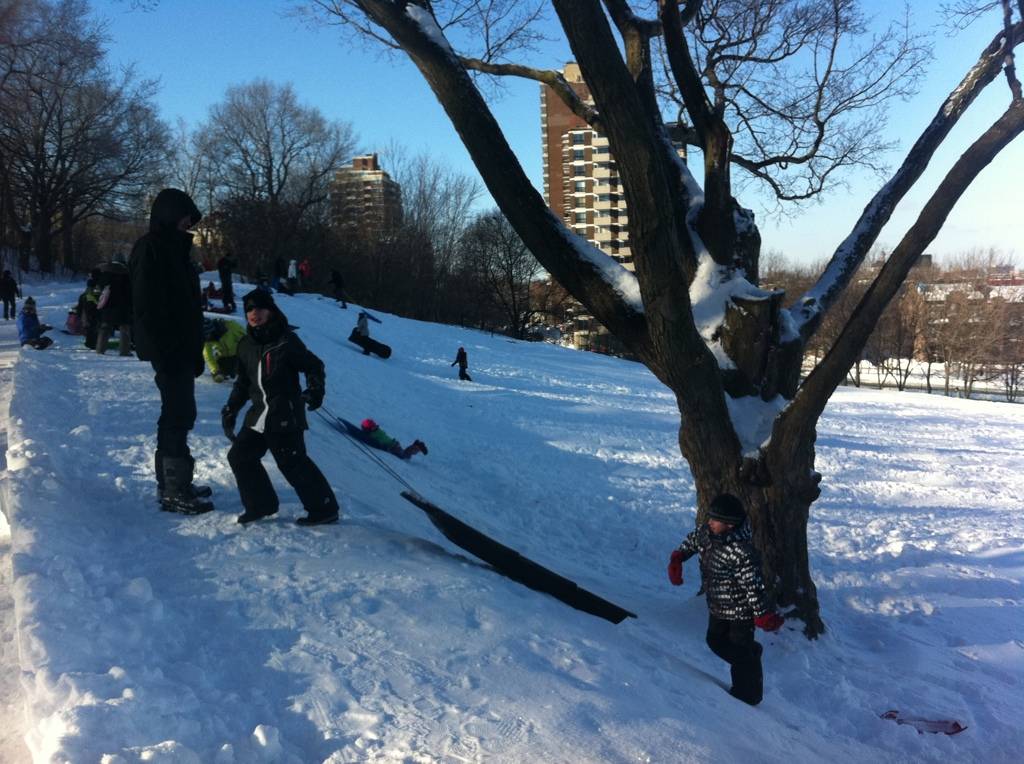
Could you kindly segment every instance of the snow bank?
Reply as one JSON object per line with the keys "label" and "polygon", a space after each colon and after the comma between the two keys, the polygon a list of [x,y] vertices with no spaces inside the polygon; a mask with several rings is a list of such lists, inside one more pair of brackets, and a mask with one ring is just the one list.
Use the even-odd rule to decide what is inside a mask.
{"label": "snow bank", "polygon": [[[34,760],[125,762],[491,761],[602,762],[715,761],[1007,762],[1020,760],[1024,662],[1020,630],[1024,560],[1024,482],[1020,452],[1024,407],[886,392],[840,390],[824,416],[817,445],[824,488],[809,529],[811,558],[829,632],[811,644],[793,627],[765,636],[766,701],[752,709],[726,695],[727,670],[704,646],[706,606],[696,593],[696,566],[688,562],[682,590],[664,581],[667,555],[693,523],[693,484],[677,450],[674,397],[640,366],[625,361],[387,316],[372,331],[396,349],[390,361],[365,356],[344,340],[356,317],[330,300],[302,294],[279,303],[328,370],[327,408],[351,420],[371,416],[399,440],[424,439],[430,455],[387,464],[425,496],[483,531],[640,616],[616,627],[502,578],[442,538],[419,511],[397,496],[401,486],[315,415],[306,443],[341,499],[345,519],[337,526],[301,530],[290,522],[302,510],[276,470],[270,472],[283,501],[279,516],[246,529],[233,522],[239,510],[217,416],[228,390],[205,376],[197,384],[199,420],[191,438],[199,479],[213,486],[218,511],[194,519],[158,512],[153,495],[152,455],[158,402],[149,367],[130,359],[97,356],[64,335],[49,352],[22,351],[15,375],[2,506],[10,521],[22,675]],[[924,716],[955,717],[970,728],[956,737],[925,735],[878,718],[889,707]],[[70,287],[37,297],[45,320],[54,325],[77,290]],[[449,365],[458,346],[467,347],[473,383],[460,383]]]}

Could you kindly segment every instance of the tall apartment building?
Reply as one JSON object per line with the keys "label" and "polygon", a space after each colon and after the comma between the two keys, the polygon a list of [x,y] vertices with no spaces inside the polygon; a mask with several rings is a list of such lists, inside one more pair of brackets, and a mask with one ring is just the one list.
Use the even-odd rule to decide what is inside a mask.
{"label": "tall apartment building", "polygon": [[336,171],[331,187],[331,215],[332,225],[346,233],[370,239],[379,238],[397,228],[402,220],[401,187],[379,166],[378,155],[374,153],[353,158],[351,166]]}
{"label": "tall apartment building", "polygon": [[[615,163],[610,153],[608,140],[579,117],[546,85],[541,85],[541,116],[544,193],[549,207],[577,233],[632,270],[633,262],[628,239],[628,214]],[[564,68],[563,75],[575,92],[586,102],[592,103],[590,93],[577,64],[570,62]]]}

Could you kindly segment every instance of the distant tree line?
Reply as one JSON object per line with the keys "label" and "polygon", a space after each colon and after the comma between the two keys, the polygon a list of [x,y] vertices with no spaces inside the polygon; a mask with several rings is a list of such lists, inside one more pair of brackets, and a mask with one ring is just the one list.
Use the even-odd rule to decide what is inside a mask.
{"label": "distant tree line", "polygon": [[[1024,279],[1011,277],[1018,273],[1012,258],[998,251],[977,249],[963,252],[940,263],[915,267],[895,298],[885,310],[860,355],[848,372],[847,381],[856,386],[867,384],[904,390],[916,379],[923,378],[927,393],[939,387],[945,395],[974,396],[980,383],[1000,389],[1007,401],[1016,402],[1024,392]],[[846,299],[826,318],[814,342],[808,344],[809,361],[816,362],[826,348],[833,343],[887,255],[877,250],[863,265]],[[771,253],[762,260],[764,282],[795,295],[817,280],[824,265],[796,266],[777,253]]]}
{"label": "distant tree line", "polygon": [[541,282],[539,265],[499,211],[476,212],[482,189],[476,178],[454,172],[426,154],[414,156],[395,144],[384,150],[386,168],[402,188],[404,216],[398,228],[374,235],[343,235],[331,226],[331,184],[335,174],[360,148],[350,124],[326,118],[318,109],[302,104],[293,86],[260,79],[230,87],[202,124],[170,126],[160,118],[155,103],[157,83],[139,78],[133,70],[115,71],[106,60],[104,26],[91,18],[87,0],[9,0],[0,6],[0,244],[22,270],[78,272],[126,251],[146,227],[149,200],[160,187],[171,185],[189,192],[206,215],[198,230],[197,249],[208,269],[228,252],[237,259],[241,274],[271,276],[280,264],[309,257],[314,275],[303,288],[326,291],[331,269],[343,273],[351,299],[376,308],[426,320],[462,324],[525,338],[534,321],[557,322],[568,299],[563,289]]}

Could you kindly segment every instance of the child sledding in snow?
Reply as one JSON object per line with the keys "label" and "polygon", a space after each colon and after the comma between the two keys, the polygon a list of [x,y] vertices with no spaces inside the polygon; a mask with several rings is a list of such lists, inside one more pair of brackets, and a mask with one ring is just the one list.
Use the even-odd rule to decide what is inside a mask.
{"label": "child sledding in snow", "polygon": [[732,684],[729,694],[751,705],[757,705],[762,700],[763,678],[761,659],[762,647],[754,638],[754,626],[770,632],[778,630],[783,622],[782,616],[767,609],[759,559],[751,543],[751,535],[744,508],[739,499],[730,494],[721,494],[712,500],[708,512],[708,521],[689,534],[671,555],[668,572],[671,583],[677,586],[683,583],[682,569],[684,561],[698,553],[709,611],[709,620],[706,642],[715,654],[730,664]]}
{"label": "child sledding in snow", "polygon": [[51,338],[44,336],[45,332],[51,330],[52,326],[40,322],[37,315],[35,300],[29,296],[25,301],[16,321],[21,346],[29,346],[40,350],[48,347],[54,342]]}
{"label": "child sledding in snow", "polygon": [[414,440],[412,444],[403,448],[399,441],[393,438],[381,428],[373,419],[367,418],[362,421],[360,429],[360,438],[369,445],[379,449],[387,451],[403,459],[410,459],[412,455],[419,453],[426,455],[428,450],[425,444],[419,440]]}

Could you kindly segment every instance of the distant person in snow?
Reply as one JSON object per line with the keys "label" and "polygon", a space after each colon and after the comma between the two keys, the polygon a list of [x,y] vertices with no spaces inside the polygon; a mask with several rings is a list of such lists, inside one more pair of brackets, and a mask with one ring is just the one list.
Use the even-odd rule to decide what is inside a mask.
{"label": "distant person in snow", "polygon": [[221,291],[224,308],[228,313],[234,313],[236,307],[234,299],[232,276],[233,271],[237,268],[237,262],[232,258],[229,252],[218,260],[217,267],[218,272],[221,283]]}
{"label": "distant person in snow", "polygon": [[340,301],[343,309],[347,309],[347,297],[345,289],[346,285],[342,274],[336,269],[332,269],[329,282],[333,290],[335,299]]}
{"label": "distant person in snow", "polygon": [[130,324],[132,319],[131,298],[131,284],[127,265],[123,261],[123,254],[120,261],[116,259],[101,267],[101,283],[103,287],[97,305],[99,326],[96,341],[96,353],[105,354],[112,333],[117,329],[119,336],[118,345],[119,355],[125,356],[131,355],[131,335]]}
{"label": "distant person in snow", "polygon": [[689,534],[671,555],[668,570],[669,581],[676,586],[683,584],[682,570],[684,561],[697,554],[706,591],[709,619],[706,641],[711,650],[730,665],[732,686],[728,693],[751,706],[760,703],[763,694],[762,647],[754,638],[754,626],[770,632],[778,630],[783,622],[782,616],[767,609],[759,558],[751,543],[751,534],[742,502],[732,494],[721,494],[711,501],[708,511],[708,520]]}
{"label": "distant person in snow", "polygon": [[287,273],[288,269],[284,259],[279,256],[275,258],[273,266],[273,273],[270,285],[274,292],[278,290],[283,280],[287,278]]}
{"label": "distant person in snow", "polygon": [[99,284],[99,279],[102,275],[99,269],[95,269],[96,277],[87,279],[85,290],[79,296],[77,304],[82,330],[85,337],[84,344],[89,350],[95,350],[97,345],[100,322],[100,314],[98,304],[103,291]]}
{"label": "distant person in snow", "polygon": [[16,297],[21,297],[21,291],[16,281],[9,270],[4,270],[0,282],[0,298],[2,298],[4,305],[4,320],[16,319]]}
{"label": "distant person in snow", "polygon": [[20,342],[22,346],[29,346],[39,350],[49,347],[54,341],[50,338],[43,335],[52,328],[49,324],[40,323],[36,310],[36,303],[32,297],[28,297],[25,301],[16,322]]}
{"label": "distant person in snow", "polygon": [[217,289],[213,281],[210,281],[202,292],[201,303],[203,311],[215,311],[216,309],[212,301],[220,298],[222,294],[221,290]]}
{"label": "distant person in snow", "polygon": [[312,265],[308,255],[297,265],[301,288],[305,290],[309,289],[312,283]]}
{"label": "distant person in snow", "polygon": [[356,333],[360,336],[366,338],[370,338],[370,333],[368,323],[368,314],[364,311],[359,311],[357,318]]}
{"label": "distant person in snow", "polygon": [[298,261],[294,258],[289,260],[287,271],[287,276],[286,280],[287,290],[289,294],[294,294],[299,289],[299,276]]}
{"label": "distant person in snow", "polygon": [[203,373],[203,321],[199,279],[191,259],[193,236],[188,232],[203,216],[187,193],[169,187],[158,193],[152,205],[148,232],[135,243],[129,262],[134,320],[133,335],[138,359],[151,362],[161,402],[154,459],[161,509],[186,514],[197,514],[213,510],[210,488],[193,485],[194,462],[186,439],[196,420],[195,379]]}
{"label": "distant person in snow", "polygon": [[246,331],[242,326],[233,320],[217,319],[204,319],[204,337],[203,356],[214,382],[221,383],[227,379],[235,376],[237,367],[237,354],[238,344],[245,335]]}
{"label": "distant person in snow", "polygon": [[418,453],[426,455],[428,450],[425,444],[419,440],[414,440],[412,444],[403,448],[398,440],[394,439],[377,424],[373,419],[367,418],[361,422],[362,439],[370,445],[376,448],[387,451],[403,459],[410,459],[412,455]]}
{"label": "distant person in snow", "polygon": [[468,361],[467,354],[464,347],[459,346],[455,360],[449,365],[452,366],[459,365],[459,379],[466,381],[473,381],[468,373]]}
{"label": "distant person in snow", "polygon": [[[267,291],[256,289],[247,294],[243,302],[248,329],[238,345],[237,377],[226,404],[221,411],[223,431],[232,443],[228,456],[245,512],[236,519],[243,525],[276,514],[280,503],[261,459],[269,449],[280,471],[299,496],[308,515],[295,521],[304,526],[338,522],[339,505],[329,483],[305,451],[304,432],[308,428],[305,411],[319,408],[325,396],[325,372],[323,364],[290,329],[286,318]],[[235,434],[236,418],[248,399],[252,403],[239,433]],[[305,375],[306,390],[300,388],[300,373]]]}

